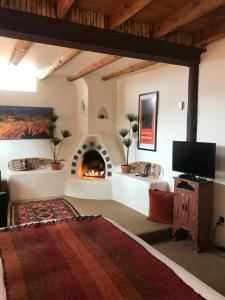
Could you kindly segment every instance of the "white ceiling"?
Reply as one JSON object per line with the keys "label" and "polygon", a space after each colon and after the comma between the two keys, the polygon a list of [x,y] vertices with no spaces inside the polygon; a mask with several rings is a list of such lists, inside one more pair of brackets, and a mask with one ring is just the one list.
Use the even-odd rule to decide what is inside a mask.
{"label": "white ceiling", "polygon": [[[18,67],[22,67],[23,64],[28,63],[32,63],[36,70],[37,75],[44,71],[49,66],[64,52],[66,48],[55,46],[36,43],[35,42],[26,54],[23,60],[19,63]],[[78,72],[89,65],[96,62],[105,56],[104,54],[92,52],[84,51],[50,76],[54,77],[66,77],[72,73]],[[129,58],[123,58],[110,64],[92,73],[100,76],[104,76],[120,70],[126,67],[136,63],[141,60]],[[0,37],[0,60],[4,60],[7,65],[12,53],[17,40],[8,38]]]}
{"label": "white ceiling", "polygon": [[8,61],[13,50],[16,43],[16,40],[2,37],[0,37],[0,59],[8,59]]}

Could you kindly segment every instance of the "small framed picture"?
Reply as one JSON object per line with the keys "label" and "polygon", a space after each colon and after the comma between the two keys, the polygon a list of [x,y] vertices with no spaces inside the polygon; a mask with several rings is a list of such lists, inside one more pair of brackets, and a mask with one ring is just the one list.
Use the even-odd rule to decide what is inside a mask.
{"label": "small framed picture", "polygon": [[156,92],[152,92],[139,95],[139,99],[138,122],[139,126],[138,137],[138,149],[144,150],[155,151],[156,151],[157,129],[157,123],[158,101],[158,91],[154,91]]}

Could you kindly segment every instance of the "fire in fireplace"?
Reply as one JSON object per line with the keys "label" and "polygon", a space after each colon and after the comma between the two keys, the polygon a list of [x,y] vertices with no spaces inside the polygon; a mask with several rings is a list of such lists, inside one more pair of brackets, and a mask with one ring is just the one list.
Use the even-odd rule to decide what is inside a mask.
{"label": "fire in fireplace", "polygon": [[84,156],[82,163],[81,170],[82,168],[82,177],[101,178],[105,178],[105,163],[103,159],[100,154],[96,151],[94,150],[90,150],[85,153]]}

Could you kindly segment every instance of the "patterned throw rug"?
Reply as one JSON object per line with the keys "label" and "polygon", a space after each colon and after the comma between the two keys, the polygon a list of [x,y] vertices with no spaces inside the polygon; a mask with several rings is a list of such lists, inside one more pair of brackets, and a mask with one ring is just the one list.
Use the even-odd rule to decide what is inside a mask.
{"label": "patterned throw rug", "polygon": [[10,209],[10,225],[16,225],[46,220],[55,219],[68,218],[66,217],[78,216],[80,215],[78,211],[66,200],[62,198],[55,198],[55,199],[36,201],[23,202],[19,201],[15,201],[11,204]]}
{"label": "patterned throw rug", "polygon": [[[145,250],[146,249],[102,217],[80,217],[74,219],[55,221],[44,224],[39,223],[28,226],[13,228],[5,228],[0,234],[1,257],[3,262],[7,296],[8,300],[31,300],[49,299],[60,300],[64,299],[77,300],[147,300],[202,300],[203,298],[187,285],[170,269],[165,264]],[[213,296],[206,299],[219,299]]]}

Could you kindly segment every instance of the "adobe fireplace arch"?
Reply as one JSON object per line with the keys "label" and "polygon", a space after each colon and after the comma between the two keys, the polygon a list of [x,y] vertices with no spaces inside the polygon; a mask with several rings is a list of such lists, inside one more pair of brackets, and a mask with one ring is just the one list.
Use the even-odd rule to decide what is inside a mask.
{"label": "adobe fireplace arch", "polygon": [[[110,154],[106,148],[100,137],[96,135],[91,135],[84,137],[79,146],[74,154],[71,165],[71,175],[75,175],[78,178],[83,179],[92,177],[95,179],[108,178],[112,176],[113,166]],[[93,166],[96,167],[97,159],[98,163],[97,169],[101,172],[104,171],[104,177],[102,172],[99,176],[83,176],[82,164],[88,162],[89,165],[88,169],[96,169],[91,167]],[[91,159],[93,162],[89,162]],[[104,166],[99,166],[102,164]],[[87,166],[84,167],[87,169]]]}
{"label": "adobe fireplace arch", "polygon": [[88,177],[101,178],[105,178],[106,168],[104,160],[98,151],[94,150],[90,150],[86,152],[85,152],[80,166],[81,170],[80,174],[81,174],[82,177]]}

